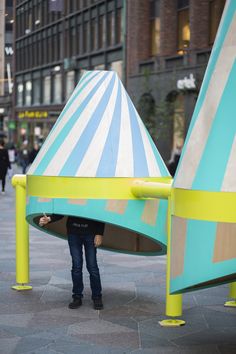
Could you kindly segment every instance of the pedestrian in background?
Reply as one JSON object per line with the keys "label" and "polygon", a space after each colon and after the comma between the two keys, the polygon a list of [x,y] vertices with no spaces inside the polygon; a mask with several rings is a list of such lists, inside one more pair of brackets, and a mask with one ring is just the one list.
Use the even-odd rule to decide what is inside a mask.
{"label": "pedestrian in background", "polygon": [[26,172],[26,170],[29,164],[29,157],[28,142],[26,139],[22,144],[22,145],[19,151],[19,163],[22,168],[22,173],[25,174]]}
{"label": "pedestrian in background", "polygon": [[38,153],[40,148],[39,149],[39,145],[36,143],[35,142],[33,148],[30,152],[29,157],[29,163],[32,164]]}
{"label": "pedestrian in background", "polygon": [[9,159],[9,157],[7,149],[5,149],[5,144],[3,140],[0,140],[0,178],[2,182],[2,194],[5,194],[5,190],[6,176],[8,169],[11,169],[11,165]]}

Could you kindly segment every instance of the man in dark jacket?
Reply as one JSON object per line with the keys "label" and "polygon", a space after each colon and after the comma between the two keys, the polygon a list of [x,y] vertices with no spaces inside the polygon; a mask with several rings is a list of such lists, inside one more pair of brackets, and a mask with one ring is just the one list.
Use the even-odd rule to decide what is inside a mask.
{"label": "man in dark jacket", "polygon": [[5,185],[7,170],[11,168],[11,164],[10,164],[8,152],[5,148],[5,144],[3,140],[0,140],[0,179],[2,182],[2,194],[5,194]]}
{"label": "man in dark jacket", "polygon": [[[83,291],[84,288],[82,271],[83,265],[83,247],[84,245],[86,263],[87,269],[90,275],[90,285],[92,293],[92,298],[94,305],[94,309],[99,310],[103,309],[102,294],[102,290],[99,270],[97,262],[97,247],[101,245],[102,241],[102,237],[104,230],[104,223],[84,218],[72,216],[68,216],[67,223],[67,231],[69,247],[72,260],[72,269],[71,271],[73,287],[72,291],[73,293],[72,297],[73,299],[69,306],[70,309],[75,309],[82,305]],[[52,214],[51,216],[44,215],[39,221],[39,225],[43,226],[51,222],[57,221],[63,218],[63,215]]]}

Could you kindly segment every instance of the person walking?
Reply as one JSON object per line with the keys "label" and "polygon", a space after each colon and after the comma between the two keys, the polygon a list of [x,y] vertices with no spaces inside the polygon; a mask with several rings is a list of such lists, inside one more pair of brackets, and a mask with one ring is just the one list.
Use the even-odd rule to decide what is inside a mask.
{"label": "person walking", "polygon": [[[102,237],[104,230],[104,223],[84,218],[72,216],[68,216],[66,224],[69,248],[72,259],[72,268],[71,273],[73,286],[72,291],[72,302],[70,302],[68,307],[71,309],[76,309],[82,305],[83,292],[84,288],[82,271],[83,269],[83,248],[84,248],[86,264],[87,269],[90,275],[90,284],[94,309],[99,310],[103,309],[102,294],[102,289],[99,269],[97,262],[97,249],[102,243]],[[64,215],[53,214],[49,216],[44,214],[39,220],[39,225],[43,226],[49,223],[57,221],[63,218]]]}
{"label": "person walking", "polygon": [[34,143],[33,149],[30,151],[29,156],[29,163],[32,164],[37,155],[39,151],[39,145],[36,143]]}
{"label": "person walking", "polygon": [[19,162],[22,168],[22,174],[25,174],[26,172],[26,170],[29,164],[29,157],[28,142],[26,139],[22,144],[22,145],[19,152]]}
{"label": "person walking", "polygon": [[5,149],[5,144],[3,140],[0,140],[0,178],[2,182],[2,194],[5,194],[5,187],[7,170],[11,168],[11,163],[10,165],[9,157],[7,149]]}

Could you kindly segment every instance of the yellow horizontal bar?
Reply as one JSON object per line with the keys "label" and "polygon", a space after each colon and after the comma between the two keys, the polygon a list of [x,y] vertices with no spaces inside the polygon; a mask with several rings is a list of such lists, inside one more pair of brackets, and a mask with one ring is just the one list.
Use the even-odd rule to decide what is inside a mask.
{"label": "yellow horizontal bar", "polygon": [[192,190],[176,189],[172,189],[172,213],[173,215],[189,219],[194,219],[211,221],[222,222],[236,223],[236,193],[230,192],[218,192],[200,191]]}
{"label": "yellow horizontal bar", "polygon": [[138,199],[131,193],[131,188],[134,182],[138,180],[152,182],[164,182],[168,183],[169,177],[138,178],[98,178],[86,177],[88,178],[80,177],[60,177],[38,176],[27,175],[27,194],[30,196],[53,198],[88,199]]}
{"label": "yellow horizontal bar", "polygon": [[135,196],[141,198],[151,198],[168,199],[171,193],[171,188],[172,178],[170,177],[169,179],[164,182],[160,182],[138,181],[134,181],[133,186],[132,184],[131,190],[134,195]]}

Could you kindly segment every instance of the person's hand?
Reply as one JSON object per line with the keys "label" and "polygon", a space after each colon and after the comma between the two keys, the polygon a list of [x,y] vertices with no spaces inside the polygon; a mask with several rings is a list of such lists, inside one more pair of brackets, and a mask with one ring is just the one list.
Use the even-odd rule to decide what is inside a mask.
{"label": "person's hand", "polygon": [[95,247],[99,247],[102,243],[102,235],[95,235],[94,242]]}
{"label": "person's hand", "polygon": [[46,225],[47,224],[51,221],[51,217],[49,216],[44,215],[44,216],[39,219],[39,226],[41,226],[41,227]]}

